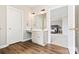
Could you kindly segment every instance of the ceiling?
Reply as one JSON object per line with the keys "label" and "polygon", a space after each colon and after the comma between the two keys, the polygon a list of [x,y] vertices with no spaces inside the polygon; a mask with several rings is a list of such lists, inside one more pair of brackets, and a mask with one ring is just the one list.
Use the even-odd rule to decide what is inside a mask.
{"label": "ceiling", "polygon": [[31,8],[31,9],[43,7],[49,8],[53,7],[52,8],[57,6],[59,5],[11,5],[11,6],[22,9]]}

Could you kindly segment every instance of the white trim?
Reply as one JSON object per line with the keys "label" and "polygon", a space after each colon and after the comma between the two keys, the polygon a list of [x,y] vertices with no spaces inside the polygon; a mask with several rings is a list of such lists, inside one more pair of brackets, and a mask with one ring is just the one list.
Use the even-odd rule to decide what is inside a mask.
{"label": "white trim", "polygon": [[[0,46],[0,50],[1,48],[4,48],[12,44],[6,44],[6,45],[2,45]],[[22,40],[21,42],[24,42],[30,40],[31,38]],[[16,41],[15,43],[17,43]],[[14,44],[14,43],[11,43]],[[20,41],[19,41],[20,42]]]}
{"label": "white trim", "polygon": [[51,23],[50,18],[50,10],[49,8],[47,15],[47,23],[48,35],[48,43],[51,43],[51,31],[50,24],[51,24],[50,21]]}
{"label": "white trim", "polygon": [[33,43],[43,46],[47,45],[43,43],[40,43],[40,44],[32,41]]}
{"label": "white trim", "polygon": [[31,38],[27,38],[29,39],[24,39],[20,42],[24,42],[30,40],[31,40]]}
{"label": "white trim", "polygon": [[66,46],[62,46],[64,45],[57,43],[52,43],[54,42],[50,43],[58,46],[60,46],[65,48],[69,48]]}
{"label": "white trim", "polygon": [[72,6],[68,6],[68,47],[70,54],[75,54],[75,30],[71,30],[69,29],[75,28],[75,6],[74,5]]}
{"label": "white trim", "polygon": [[4,45],[2,45],[1,44],[0,49],[2,48],[4,48],[10,45],[8,44]]}
{"label": "white trim", "polygon": [[20,21],[22,21],[21,25],[22,31],[22,39],[23,41],[24,33],[24,11],[22,11],[22,20]]}
{"label": "white trim", "polygon": [[40,44],[38,45],[44,46],[47,44]]}

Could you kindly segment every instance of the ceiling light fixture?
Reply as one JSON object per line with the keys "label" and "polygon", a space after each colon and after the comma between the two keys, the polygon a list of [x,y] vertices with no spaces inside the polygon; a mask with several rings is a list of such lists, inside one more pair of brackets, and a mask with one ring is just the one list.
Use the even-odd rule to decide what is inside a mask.
{"label": "ceiling light fixture", "polygon": [[36,14],[34,12],[31,14]]}
{"label": "ceiling light fixture", "polygon": [[43,11],[45,11],[45,9],[40,10]]}

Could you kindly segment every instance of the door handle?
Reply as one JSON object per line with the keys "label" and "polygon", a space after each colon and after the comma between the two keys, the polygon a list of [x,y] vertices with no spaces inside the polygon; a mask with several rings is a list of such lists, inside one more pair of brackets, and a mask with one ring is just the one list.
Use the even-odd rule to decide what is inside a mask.
{"label": "door handle", "polygon": [[74,30],[79,31],[79,29],[77,28],[71,28],[68,30]]}
{"label": "door handle", "polygon": [[11,28],[8,29],[11,30]]}
{"label": "door handle", "polygon": [[75,28],[69,28],[69,30],[75,30]]}

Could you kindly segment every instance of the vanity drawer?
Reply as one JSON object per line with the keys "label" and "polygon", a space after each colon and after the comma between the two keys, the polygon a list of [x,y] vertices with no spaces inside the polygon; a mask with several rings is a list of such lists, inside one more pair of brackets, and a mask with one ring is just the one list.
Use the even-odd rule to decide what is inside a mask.
{"label": "vanity drawer", "polygon": [[39,44],[43,42],[43,32],[39,31],[41,32],[36,31],[33,31],[32,34],[32,41]]}

